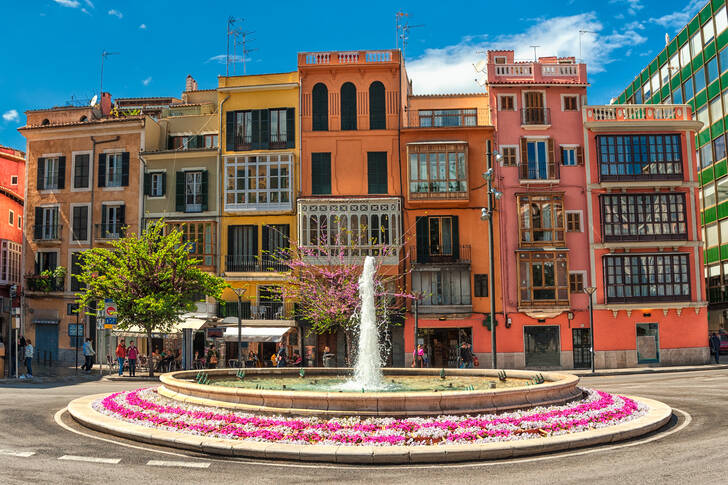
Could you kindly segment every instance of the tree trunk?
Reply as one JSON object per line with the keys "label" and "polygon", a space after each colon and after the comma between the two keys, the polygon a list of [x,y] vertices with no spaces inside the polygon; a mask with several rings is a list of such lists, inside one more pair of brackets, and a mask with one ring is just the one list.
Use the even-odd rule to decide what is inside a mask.
{"label": "tree trunk", "polygon": [[345,336],[346,352],[346,363],[347,367],[353,367],[355,359],[355,351],[353,343],[354,339],[354,330],[349,326],[344,327]]}
{"label": "tree trunk", "polygon": [[147,353],[148,377],[154,377],[154,364],[152,358],[152,334],[151,330],[147,330],[147,337],[148,341],[147,348]]}

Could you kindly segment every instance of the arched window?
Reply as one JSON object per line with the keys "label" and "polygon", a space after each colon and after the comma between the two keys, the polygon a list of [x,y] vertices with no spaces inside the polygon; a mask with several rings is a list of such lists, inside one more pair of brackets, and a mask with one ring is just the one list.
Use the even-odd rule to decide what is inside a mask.
{"label": "arched window", "polygon": [[50,124],[50,121],[47,119],[43,119],[41,125],[45,126]]}
{"label": "arched window", "polygon": [[86,115],[83,115],[82,117],[81,115],[80,122],[84,122],[88,121],[88,119]]}
{"label": "arched window", "polygon": [[378,81],[374,81],[369,88],[369,111],[370,129],[386,129],[385,90],[384,85]]}
{"label": "arched window", "polygon": [[321,83],[318,83],[313,87],[312,98],[313,131],[328,131],[328,90],[325,84]]}
{"label": "arched window", "polygon": [[356,88],[353,83],[347,82],[341,86],[341,130],[357,130],[356,113]]}

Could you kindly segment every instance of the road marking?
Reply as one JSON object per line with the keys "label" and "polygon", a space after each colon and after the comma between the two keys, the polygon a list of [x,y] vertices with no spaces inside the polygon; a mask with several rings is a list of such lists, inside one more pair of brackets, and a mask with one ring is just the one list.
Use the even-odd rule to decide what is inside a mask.
{"label": "road marking", "polygon": [[211,464],[208,462],[202,462],[198,463],[194,462],[176,461],[151,460],[147,462],[148,467],[149,466],[178,467],[199,468],[208,468]]}
{"label": "road marking", "polygon": [[0,455],[22,457],[26,458],[35,455],[35,452],[23,451],[1,450],[0,451]]}
{"label": "road marking", "polygon": [[70,455],[64,455],[58,458],[60,460],[72,461],[89,462],[96,463],[113,464],[117,464],[122,460],[119,458],[107,458],[93,457],[89,457]]}

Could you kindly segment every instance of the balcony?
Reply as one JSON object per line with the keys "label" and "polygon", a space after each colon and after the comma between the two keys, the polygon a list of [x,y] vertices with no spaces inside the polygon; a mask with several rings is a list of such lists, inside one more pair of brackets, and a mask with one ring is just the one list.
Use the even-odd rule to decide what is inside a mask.
{"label": "balcony", "polygon": [[413,292],[423,295],[419,307],[419,311],[424,314],[433,313],[470,313],[472,309],[470,278],[470,269],[453,267],[447,268],[439,268],[427,267],[411,273]]}
{"label": "balcony", "polygon": [[692,111],[689,105],[653,104],[643,105],[628,104],[624,105],[602,105],[586,106],[586,116],[584,122],[585,128],[595,131],[617,129],[637,128],[648,131],[675,130],[684,129],[698,131],[703,128],[703,123],[692,119]]}
{"label": "balcony", "polygon": [[559,165],[552,160],[546,162],[530,163],[519,163],[519,178],[521,184],[538,183],[559,183],[560,172]]}
{"label": "balcony", "polygon": [[572,62],[565,63],[561,62],[513,62],[506,64],[489,64],[487,68],[488,82],[492,84],[509,83],[528,84],[528,80],[534,84],[550,84],[556,81],[580,85],[586,85],[587,81],[586,64],[576,64]]}
{"label": "balcony", "polygon": [[49,242],[60,241],[62,233],[63,226],[59,224],[43,224],[39,225],[33,225],[33,237],[34,241],[39,242]]}
{"label": "balcony", "polygon": [[297,203],[298,209],[298,238],[303,249],[310,252],[312,261],[322,264],[349,264],[355,261],[361,261],[367,254],[381,258],[383,265],[399,264],[399,250],[402,244],[401,227],[401,198],[381,197],[381,198],[299,199]]}
{"label": "balcony", "polygon": [[521,125],[525,127],[532,127],[536,126],[541,127],[547,127],[551,125],[550,114],[550,108],[521,108]]}
{"label": "balcony", "polygon": [[127,230],[130,228],[122,222],[112,223],[94,224],[94,234],[96,240],[109,241],[117,240],[125,237]]}
{"label": "balcony", "polygon": [[454,247],[451,254],[430,254],[429,251],[418,251],[416,246],[407,246],[406,251],[407,258],[411,265],[420,264],[445,265],[467,265],[471,263],[471,245],[462,245]]}
{"label": "balcony", "polygon": [[480,108],[469,108],[467,109],[411,110],[405,111],[405,117],[403,121],[403,128],[443,128],[464,127],[489,126],[489,110]]}
{"label": "balcony", "polygon": [[25,276],[26,280],[26,288],[31,292],[42,292],[46,293],[51,292],[64,292],[64,278],[57,278],[50,276],[44,276],[32,274],[28,274]]}
{"label": "balcony", "polygon": [[356,65],[378,63],[399,63],[399,52],[394,50],[386,50],[382,51],[343,51],[327,52],[299,53],[298,62],[298,66],[325,65]]}
{"label": "balcony", "polygon": [[[250,301],[243,301],[241,307],[241,320],[293,320],[295,311],[294,303],[290,302],[264,302],[253,306]],[[224,305],[218,303],[217,308],[217,316],[221,318],[232,317],[238,317],[239,306],[237,301],[226,301]]]}
{"label": "balcony", "polygon": [[247,255],[226,255],[225,271],[229,273],[246,272],[285,272],[289,270],[289,266],[275,258]]}

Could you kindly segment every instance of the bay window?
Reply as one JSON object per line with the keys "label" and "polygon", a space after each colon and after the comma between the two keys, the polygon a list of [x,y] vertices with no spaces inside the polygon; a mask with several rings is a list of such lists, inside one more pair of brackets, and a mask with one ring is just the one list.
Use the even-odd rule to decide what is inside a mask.
{"label": "bay window", "polygon": [[467,143],[442,143],[438,144],[408,144],[409,160],[409,174],[410,198],[448,198],[465,199],[469,198],[468,189],[467,166]]}
{"label": "bay window", "polygon": [[225,158],[225,210],[290,210],[292,206],[292,191],[291,184],[293,155],[289,153],[280,154],[245,156],[231,156]]}

